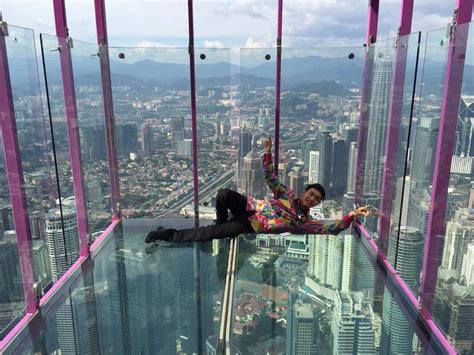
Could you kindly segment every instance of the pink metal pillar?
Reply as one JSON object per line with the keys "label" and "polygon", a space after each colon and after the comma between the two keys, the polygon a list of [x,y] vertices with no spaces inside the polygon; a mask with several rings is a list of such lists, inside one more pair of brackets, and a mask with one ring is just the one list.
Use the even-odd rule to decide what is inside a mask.
{"label": "pink metal pillar", "polygon": [[13,102],[5,37],[7,34],[7,24],[2,21],[2,16],[0,11],[0,127],[3,140],[4,156],[15,227],[22,275],[26,312],[31,314],[37,310],[36,293],[33,287],[34,281],[34,272],[32,264],[31,245],[31,234],[25,194],[23,183],[23,175]]}
{"label": "pink metal pillar", "polygon": [[78,119],[75,94],[74,78],[73,71],[66,16],[66,12],[64,0],[54,0],[54,5],[56,32],[60,42],[60,57],[66,113],[71,163],[76,209],[78,230],[80,242],[80,256],[87,256],[89,253],[88,237],[89,231],[87,210],[84,185],[80,144]]}
{"label": "pink metal pillar", "polygon": [[95,0],[96,27],[97,29],[97,39],[99,47],[103,94],[104,110],[105,120],[106,140],[109,169],[109,176],[111,195],[112,210],[114,217],[120,217],[120,193],[116,139],[115,130],[115,121],[113,105],[113,100],[109,57],[105,5],[104,0]]}
{"label": "pink metal pillar", "polygon": [[440,262],[440,255],[443,245],[445,233],[445,215],[451,163],[454,147],[456,127],[463,75],[468,33],[468,23],[471,19],[473,0],[457,0],[454,22],[449,43],[448,56],[445,79],[436,150],[432,189],[429,211],[426,240],[424,247],[424,255],[420,293],[422,306],[426,311],[431,311],[436,289],[437,273]]}
{"label": "pink metal pillar", "polygon": [[379,0],[370,0],[369,4],[367,30],[366,47],[367,51],[366,53],[361,101],[359,124],[356,166],[355,203],[359,203],[363,193],[365,166],[367,136],[368,124],[368,106],[370,98],[371,77],[373,64],[373,59],[370,53],[370,45],[376,42],[379,6]]}
{"label": "pink metal pillar", "polygon": [[194,194],[194,201],[195,221],[198,222],[199,216],[199,199],[198,168],[197,141],[197,128],[196,105],[196,90],[195,79],[194,36],[193,13],[193,0],[188,0],[188,18],[189,40],[189,47],[188,47],[190,63],[190,77],[191,103],[192,125],[193,158],[193,172]]}
{"label": "pink metal pillar", "polygon": [[275,169],[276,174],[278,174],[279,154],[280,132],[280,107],[281,85],[281,71],[282,49],[282,28],[283,6],[283,0],[278,0],[278,12],[277,35],[277,47],[276,70],[276,90],[275,113],[275,128],[274,149],[275,159],[274,163]]}
{"label": "pink metal pillar", "polygon": [[408,48],[409,34],[411,30],[411,26],[413,10],[413,0],[404,0],[402,3],[400,23],[395,62],[395,66],[392,77],[392,84],[389,117],[387,128],[386,153],[385,164],[382,181],[381,202],[380,206],[381,214],[379,222],[379,236],[378,243],[380,252],[387,255],[392,209],[392,192],[396,176],[396,170],[397,152],[403,104],[403,99]]}

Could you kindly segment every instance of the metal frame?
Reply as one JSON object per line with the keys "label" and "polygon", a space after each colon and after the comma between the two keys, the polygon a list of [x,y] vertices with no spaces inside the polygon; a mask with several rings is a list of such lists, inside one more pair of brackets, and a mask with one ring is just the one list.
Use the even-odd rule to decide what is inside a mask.
{"label": "metal frame", "polygon": [[89,253],[89,245],[88,238],[89,232],[87,208],[83,177],[82,161],[80,143],[78,119],[75,92],[75,88],[70,45],[70,39],[67,26],[66,12],[64,0],[54,0],[54,8],[56,32],[57,36],[60,41],[60,57],[63,87],[65,104],[71,163],[76,209],[78,231],[80,242],[80,256],[87,256]]}
{"label": "metal frame", "polygon": [[110,67],[105,6],[104,0],[94,0],[95,8],[97,35],[97,40],[99,48],[103,95],[105,121],[106,141],[107,154],[109,167],[109,178],[110,184],[112,212],[114,216],[120,217],[121,213],[120,204],[120,191],[117,154],[116,130],[113,102],[113,98]]}
{"label": "metal frame", "polygon": [[403,104],[403,99],[406,69],[408,49],[408,36],[411,31],[411,27],[413,11],[413,0],[404,0],[402,3],[399,32],[397,40],[396,59],[395,66],[392,77],[391,96],[389,118],[387,128],[387,136],[385,151],[386,156],[382,183],[380,209],[381,215],[379,222],[379,237],[378,244],[381,252],[386,255],[388,249],[388,245],[392,212],[392,194],[396,173],[397,149],[399,141],[399,136]]}
{"label": "metal frame", "polygon": [[442,104],[436,150],[431,198],[430,203],[426,239],[424,247],[424,254],[420,293],[422,306],[426,311],[431,311],[435,295],[438,269],[440,262],[440,253],[442,249],[445,235],[445,216],[451,163],[454,147],[456,124],[460,98],[468,33],[468,25],[457,27],[471,21],[473,0],[457,0],[454,21],[450,36]]}
{"label": "metal frame", "polygon": [[365,45],[367,50],[365,60],[363,79],[363,83],[361,99],[358,137],[356,167],[356,179],[354,197],[355,202],[359,205],[363,192],[364,185],[365,163],[367,137],[369,110],[368,106],[370,99],[370,81],[373,65],[373,59],[370,52],[370,45],[376,42],[379,6],[379,0],[369,0],[368,19],[366,41]]}
{"label": "metal frame", "polygon": [[193,0],[188,0],[188,22],[189,42],[188,53],[189,51],[190,74],[191,113],[192,117],[192,133],[193,155],[193,173],[194,201],[195,221],[197,225],[199,221],[199,195],[198,172],[197,136],[197,121],[196,98],[196,90],[195,67],[194,32],[193,4]]}
{"label": "metal frame", "polygon": [[276,69],[276,79],[275,114],[275,130],[274,149],[275,157],[274,162],[275,172],[278,176],[279,153],[280,133],[280,123],[281,81],[281,71],[282,49],[282,31],[283,9],[283,0],[278,0],[278,6],[277,39],[277,46]]}
{"label": "metal frame", "polygon": [[6,23],[2,21],[2,15],[0,10],[0,45],[0,126],[3,139],[4,157],[15,226],[22,278],[26,312],[31,314],[37,310],[36,293],[33,286],[34,282],[34,272],[32,264],[31,243],[31,235],[28,211],[23,183],[24,182],[19,143],[17,134],[15,113],[13,99],[9,69],[8,58],[5,38],[8,34],[6,30]]}

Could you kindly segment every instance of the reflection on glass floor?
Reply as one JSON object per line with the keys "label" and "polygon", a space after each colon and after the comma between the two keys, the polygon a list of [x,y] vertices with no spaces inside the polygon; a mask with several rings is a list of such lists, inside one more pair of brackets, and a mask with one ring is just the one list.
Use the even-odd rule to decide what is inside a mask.
{"label": "reflection on glass floor", "polygon": [[[234,242],[223,240],[206,243],[172,243],[147,255],[143,241],[147,233],[158,226],[188,228],[194,226],[194,220],[184,219],[150,220],[124,219],[81,267],[75,272],[41,308],[40,312],[17,336],[5,353],[40,353],[163,354],[223,353],[242,354],[312,354],[349,353],[366,354],[387,353],[408,354],[422,350],[422,344],[417,338],[413,324],[416,315],[407,317],[407,311],[399,307],[400,294],[388,286],[384,296],[376,295],[374,287],[375,270],[359,238],[351,234],[337,236],[281,235],[243,235]],[[228,282],[227,266],[230,255],[236,256],[234,282]],[[222,342],[221,321],[230,335]]]}

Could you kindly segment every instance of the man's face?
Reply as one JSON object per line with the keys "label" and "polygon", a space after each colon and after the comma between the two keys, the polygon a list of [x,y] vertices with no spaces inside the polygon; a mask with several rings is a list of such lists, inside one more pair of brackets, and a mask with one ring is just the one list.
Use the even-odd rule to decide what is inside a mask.
{"label": "man's face", "polygon": [[303,206],[309,209],[310,208],[314,207],[319,204],[322,198],[322,194],[316,189],[314,188],[310,188],[302,194],[300,198],[302,206]]}

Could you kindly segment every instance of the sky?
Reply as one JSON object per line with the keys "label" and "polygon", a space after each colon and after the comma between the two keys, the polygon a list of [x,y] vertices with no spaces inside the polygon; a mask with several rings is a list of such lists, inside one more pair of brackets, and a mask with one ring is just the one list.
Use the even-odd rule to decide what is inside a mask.
{"label": "sky", "polygon": [[[194,0],[194,15],[195,44],[199,47],[216,48],[270,48],[275,46],[277,29],[277,0],[226,0],[214,1]],[[368,0],[284,0],[283,27],[283,47],[359,47],[365,42]],[[105,0],[110,45],[117,47],[157,47],[166,46],[187,47],[188,37],[187,0]],[[55,34],[54,23],[53,0],[0,0],[0,6],[4,21],[10,24],[34,29],[36,34],[41,33]],[[423,36],[429,31],[445,27],[452,19],[455,1],[420,0],[415,2],[412,27],[412,31],[422,31]],[[66,9],[70,34],[73,39],[96,43],[94,4],[94,0],[66,0]],[[380,0],[378,40],[392,38],[395,34],[399,23],[401,0]]]}

